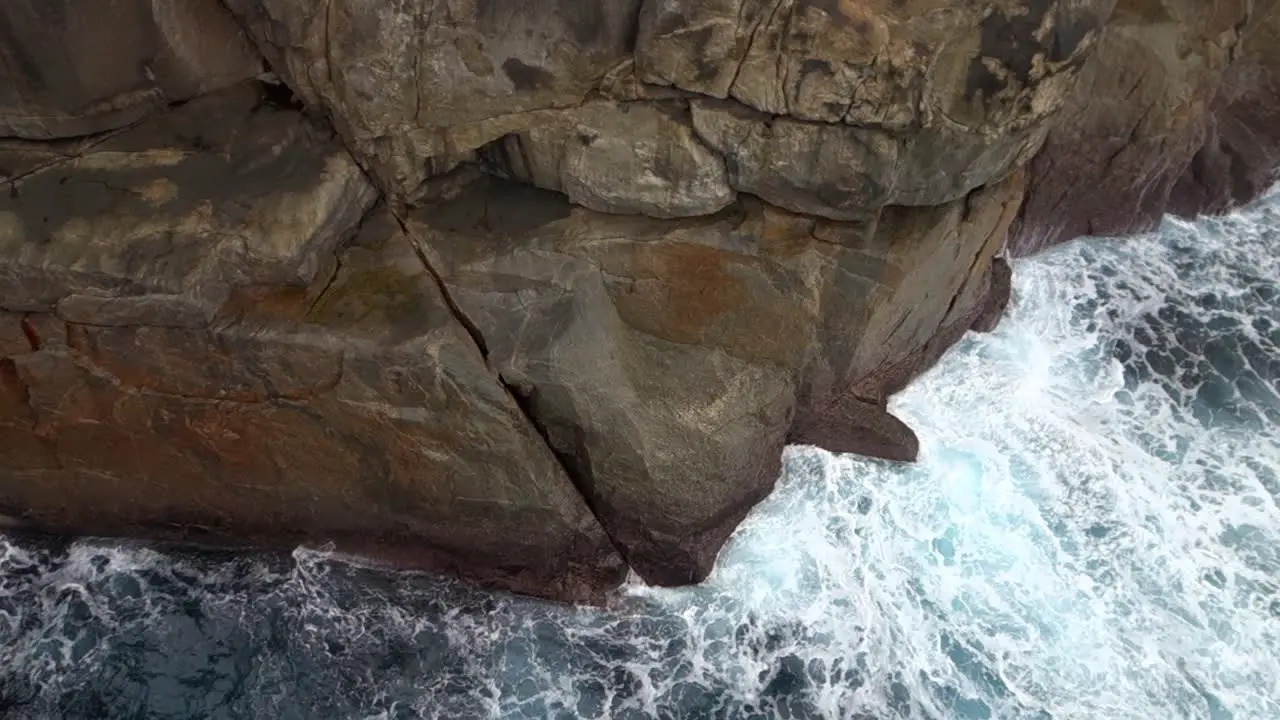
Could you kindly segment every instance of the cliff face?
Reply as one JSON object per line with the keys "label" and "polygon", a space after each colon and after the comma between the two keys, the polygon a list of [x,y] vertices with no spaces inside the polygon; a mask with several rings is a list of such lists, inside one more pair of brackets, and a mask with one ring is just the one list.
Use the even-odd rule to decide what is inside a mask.
{"label": "cliff face", "polygon": [[910,461],[917,451],[912,431],[885,411],[885,400],[968,330],[992,328],[1009,297],[1007,253],[1025,253],[1078,234],[1138,230],[1164,213],[1224,209],[1265,189],[1280,158],[1280,5],[1273,1],[1125,0],[555,0],[332,0],[120,1],[109,14],[88,0],[17,0],[0,6],[0,450],[0,512],[45,530],[264,544],[333,540],[338,548],[558,599],[597,599],[632,568],[651,583],[698,582],[737,523],[772,487],[787,442]]}
{"label": "cliff face", "polygon": [[1119,0],[1046,142],[1029,166],[1029,190],[1010,242],[1009,252],[1020,256],[1084,234],[1115,235],[1151,229],[1166,211],[1189,216],[1202,212],[1221,212],[1256,196],[1273,182],[1280,159],[1280,56],[1280,4],[1273,0],[1233,0],[1221,3],[1192,0]]}

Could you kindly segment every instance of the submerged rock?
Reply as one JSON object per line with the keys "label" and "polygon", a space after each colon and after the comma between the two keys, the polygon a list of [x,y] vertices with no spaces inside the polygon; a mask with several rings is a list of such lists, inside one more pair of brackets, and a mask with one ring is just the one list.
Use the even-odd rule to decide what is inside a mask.
{"label": "submerged rock", "polygon": [[787,442],[910,462],[919,448],[913,431],[886,411],[887,400],[968,331],[994,329],[1011,295],[1009,254],[1025,253],[1078,234],[1140,229],[1166,211],[1222,210],[1261,191],[1280,159],[1276,94],[1280,3],[1102,0],[844,2],[837,0],[559,0],[555,3],[331,0],[194,0],[175,10],[129,1],[107,16],[86,0],[0,9],[0,65],[14,81],[0,96],[0,514],[44,530],[263,544],[336,541],[338,549],[462,575],[498,587],[566,600],[601,600],[630,567],[654,584],[699,582],[742,517],[772,489]]}

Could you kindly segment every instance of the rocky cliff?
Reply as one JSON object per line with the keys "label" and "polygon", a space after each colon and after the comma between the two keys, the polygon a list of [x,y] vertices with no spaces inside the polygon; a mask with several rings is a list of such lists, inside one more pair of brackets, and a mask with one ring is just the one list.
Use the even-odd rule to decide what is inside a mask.
{"label": "rocky cliff", "polygon": [[632,569],[651,583],[698,582],[737,523],[772,487],[787,442],[910,461],[917,450],[912,431],[885,411],[885,401],[967,330],[992,328],[1009,298],[1009,268],[1003,259],[1082,234],[1143,230],[1166,212],[1221,211],[1265,189],[1280,158],[1280,5],[1274,0],[407,0],[119,0],[2,0],[0,29],[0,512],[30,528],[223,544],[320,542],[399,564],[453,572],[498,587],[568,600],[596,600]]}

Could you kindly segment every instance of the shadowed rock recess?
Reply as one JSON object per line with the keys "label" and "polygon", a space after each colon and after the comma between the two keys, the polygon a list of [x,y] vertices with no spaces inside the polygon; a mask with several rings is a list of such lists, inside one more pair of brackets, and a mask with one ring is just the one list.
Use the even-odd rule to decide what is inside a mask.
{"label": "shadowed rock recess", "polygon": [[118,0],[9,0],[0,5],[0,512],[27,529],[221,545],[323,543],[386,563],[449,572],[495,587],[567,601],[598,602],[632,570],[647,581],[668,586],[701,581],[739,520],[772,489],[788,442],[911,462],[918,449],[912,430],[885,411],[886,401],[970,329],[991,330],[1010,298],[1009,255],[1025,254],[1084,233],[1118,234],[1148,228],[1165,212],[1224,211],[1268,187],[1280,158],[1280,0],[425,0]]}

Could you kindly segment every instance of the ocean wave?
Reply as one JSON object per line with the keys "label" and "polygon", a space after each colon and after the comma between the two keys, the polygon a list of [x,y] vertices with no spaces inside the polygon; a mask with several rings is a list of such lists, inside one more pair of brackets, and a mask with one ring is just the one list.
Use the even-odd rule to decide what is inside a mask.
{"label": "ocean wave", "polygon": [[436,577],[354,568],[321,551],[296,551],[292,556],[175,554],[92,540],[63,544],[0,538],[0,707],[6,717],[547,718],[1280,718],[1280,317],[1280,196],[1273,194],[1238,214],[1191,223],[1168,220],[1158,233],[1132,239],[1085,239],[1015,264],[1015,301],[995,333],[970,336],[891,403],[922,438],[921,462],[910,468],[804,448],[788,448],[779,487],[734,534],[707,583],[682,590],[627,586],[627,602],[609,611],[568,608],[481,592]]}

